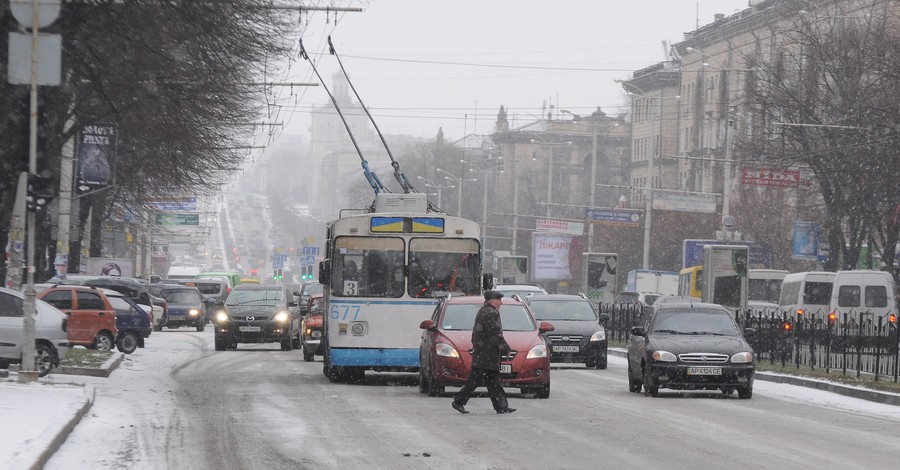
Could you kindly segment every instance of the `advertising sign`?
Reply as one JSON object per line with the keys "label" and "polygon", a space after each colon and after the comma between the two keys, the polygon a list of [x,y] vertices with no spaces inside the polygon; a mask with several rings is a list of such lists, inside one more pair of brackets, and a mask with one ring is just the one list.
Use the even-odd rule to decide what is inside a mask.
{"label": "advertising sign", "polygon": [[774,168],[744,168],[741,182],[745,185],[759,186],[796,188],[800,185],[801,175],[800,170],[789,170]]}
{"label": "advertising sign", "polygon": [[586,286],[586,294],[588,298],[595,302],[613,302],[618,289],[617,284],[617,259],[618,255],[615,253],[589,253],[583,253],[584,261],[582,264],[583,268],[583,285]]}
{"label": "advertising sign", "polygon": [[74,191],[77,196],[83,195],[104,189],[114,183],[117,130],[114,125],[95,125],[87,126],[79,133],[76,157],[75,180]]}
{"label": "advertising sign", "polygon": [[500,277],[498,282],[502,284],[522,284],[528,282],[528,258],[525,256],[503,256],[499,258],[499,271]]}
{"label": "advertising sign", "polygon": [[533,280],[572,280],[572,275],[569,260],[569,254],[572,244],[573,236],[544,235],[535,233],[533,237],[533,265],[534,271]]}
{"label": "advertising sign", "polygon": [[639,210],[619,209],[585,209],[585,218],[588,222],[593,223],[634,227],[639,227],[641,220],[643,211]]}
{"label": "advertising sign", "polygon": [[111,276],[134,277],[133,260],[120,258],[87,258],[85,274],[97,276]]}
{"label": "advertising sign", "polygon": [[560,233],[562,234],[583,235],[584,233],[584,224],[580,222],[576,222],[560,220],[542,219],[536,219],[536,231]]}
{"label": "advertising sign", "polygon": [[795,221],[793,237],[793,248],[792,259],[817,261],[818,253],[819,238],[821,230],[820,225],[816,223],[800,221]]}
{"label": "advertising sign", "polygon": [[663,210],[687,212],[700,213],[715,213],[717,209],[716,204],[716,196],[703,194],[675,193],[659,193],[654,195],[652,202],[653,209],[658,210]]}

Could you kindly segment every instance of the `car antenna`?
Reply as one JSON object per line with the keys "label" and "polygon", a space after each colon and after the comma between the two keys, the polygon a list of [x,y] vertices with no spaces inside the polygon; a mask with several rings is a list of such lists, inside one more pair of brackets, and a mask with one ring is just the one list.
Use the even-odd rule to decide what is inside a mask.
{"label": "car antenna", "polygon": [[391,164],[394,169],[394,176],[397,181],[405,193],[413,193],[417,192],[406,176],[400,169],[400,164],[395,159],[391,152],[381,131],[367,108],[363,103],[362,100],[345,70],[341,60],[334,47],[330,35],[327,39],[330,54],[336,58],[342,72],[359,103],[373,125],[391,161]]}
{"label": "car antenna", "polygon": [[361,165],[364,171],[364,174],[368,182],[376,194],[383,192],[389,192],[383,185],[377,176],[374,171],[370,170],[367,160],[364,158],[359,146],[339,106],[336,100],[317,70],[314,61],[309,58],[301,39],[299,42],[300,48],[300,54],[302,58],[308,61],[323,87],[329,96],[350,138],[361,161]]}

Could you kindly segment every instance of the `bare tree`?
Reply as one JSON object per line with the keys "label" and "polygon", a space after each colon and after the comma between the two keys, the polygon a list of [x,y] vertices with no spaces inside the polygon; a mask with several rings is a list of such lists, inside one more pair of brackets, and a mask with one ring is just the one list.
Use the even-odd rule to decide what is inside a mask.
{"label": "bare tree", "polygon": [[900,139],[900,104],[895,91],[900,88],[900,58],[895,54],[900,46],[897,16],[880,1],[874,0],[871,7],[844,13],[806,14],[785,27],[774,30],[772,36],[759,41],[757,49],[745,59],[754,73],[748,74],[748,94],[756,126],[736,143],[736,154],[746,162],[756,162],[811,169],[823,203],[825,232],[832,255],[824,267],[829,270],[848,269],[858,266],[861,246],[877,244],[887,266],[893,266],[898,234],[897,205],[900,200],[900,187],[897,183],[900,166],[897,150]]}
{"label": "bare tree", "polygon": [[[58,174],[62,144],[87,124],[114,123],[119,131],[114,187],[102,196],[84,199],[100,217],[110,214],[113,204],[121,211],[142,214],[150,197],[215,192],[242,164],[245,153],[236,148],[246,144],[250,128],[246,124],[259,118],[261,107],[269,98],[268,89],[257,84],[278,76],[276,64],[288,56],[298,25],[286,11],[266,7],[265,2],[226,0],[195,2],[144,0],[119,1],[101,0],[89,2],[65,2],[59,18],[51,29],[63,36],[63,87],[41,89],[41,145],[38,168]],[[0,82],[0,137],[0,241],[5,244],[18,172],[27,168],[22,156],[27,154],[27,87],[15,86]],[[0,63],[6,65],[6,33],[17,26],[5,8],[0,8]],[[71,264],[77,263],[78,248],[69,251],[76,255]]]}

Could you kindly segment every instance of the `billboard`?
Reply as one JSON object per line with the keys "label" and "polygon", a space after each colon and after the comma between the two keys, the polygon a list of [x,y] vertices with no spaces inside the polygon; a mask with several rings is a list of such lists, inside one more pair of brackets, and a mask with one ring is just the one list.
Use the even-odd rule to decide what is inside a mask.
{"label": "billboard", "polygon": [[86,267],[85,274],[89,275],[100,276],[104,275],[109,276],[134,277],[134,268],[132,260],[120,258],[97,258],[89,257],[86,261]]}
{"label": "billboard", "polygon": [[557,235],[543,235],[536,232],[533,236],[533,280],[568,280],[572,279],[570,263],[570,253],[573,243],[573,236]]}
{"label": "billboard", "polygon": [[586,286],[586,294],[588,298],[595,302],[604,302],[608,303],[613,302],[618,289],[617,284],[617,259],[618,255],[615,253],[595,253],[589,252],[583,254],[584,260],[582,264],[583,285]]}
{"label": "billboard", "polygon": [[75,169],[75,180],[74,191],[77,196],[83,195],[104,189],[114,183],[117,133],[116,127],[112,125],[95,125],[86,127],[78,134]]}
{"label": "billboard", "polygon": [[821,231],[820,225],[816,223],[800,221],[795,221],[793,235],[793,248],[792,259],[816,261],[819,253],[819,239]]}

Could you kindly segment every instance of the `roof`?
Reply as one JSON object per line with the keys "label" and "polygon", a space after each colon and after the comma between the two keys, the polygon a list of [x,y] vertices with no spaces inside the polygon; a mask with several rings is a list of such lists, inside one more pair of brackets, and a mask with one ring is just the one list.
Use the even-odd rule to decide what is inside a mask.
{"label": "roof", "polygon": [[[449,302],[452,304],[481,304],[485,303],[484,296],[449,296]],[[513,298],[504,296],[501,300],[501,304],[520,304],[522,303]]]}
{"label": "roof", "polygon": [[570,294],[545,294],[547,295],[535,296],[530,298],[529,302],[540,301],[562,301],[560,300],[573,301],[571,300],[589,302],[590,300],[580,295]]}

